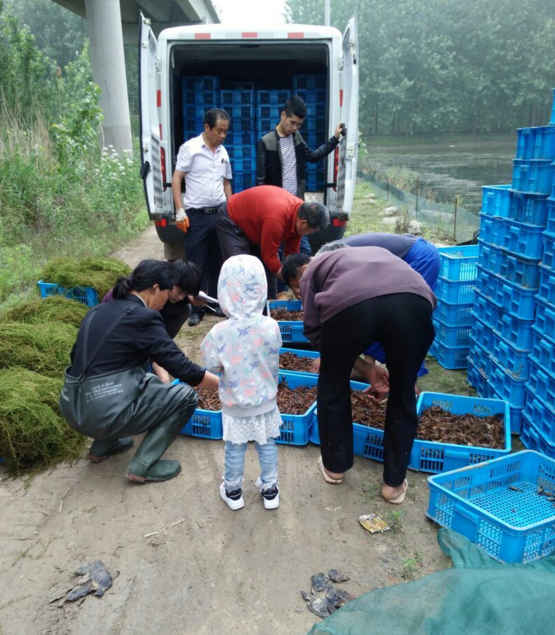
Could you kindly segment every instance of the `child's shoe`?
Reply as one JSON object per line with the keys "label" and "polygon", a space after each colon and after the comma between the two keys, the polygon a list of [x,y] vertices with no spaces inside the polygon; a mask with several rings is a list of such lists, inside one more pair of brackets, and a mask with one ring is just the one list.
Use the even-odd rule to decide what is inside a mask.
{"label": "child's shoe", "polygon": [[259,477],[255,483],[260,491],[263,500],[264,508],[267,510],[271,510],[279,508],[279,490],[277,484],[275,484],[270,488],[262,491],[262,483]]}
{"label": "child's shoe", "polygon": [[244,507],[245,503],[242,494],[242,490],[240,488],[230,492],[227,492],[226,488],[224,483],[222,482],[219,489],[220,495],[222,499],[228,506],[231,510],[235,511],[240,509]]}

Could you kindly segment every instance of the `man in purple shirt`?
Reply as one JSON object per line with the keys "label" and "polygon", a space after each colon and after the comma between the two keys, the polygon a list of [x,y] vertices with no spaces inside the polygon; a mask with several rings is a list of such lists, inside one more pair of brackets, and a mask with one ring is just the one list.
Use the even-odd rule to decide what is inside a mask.
{"label": "man in purple shirt", "polygon": [[[344,472],[353,466],[353,434],[349,378],[355,361],[371,342],[378,342],[384,347],[389,375],[389,388],[384,435],[384,467],[382,495],[386,501],[397,504],[403,502],[408,485],[405,477],[417,428],[415,385],[418,370],[434,338],[432,312],[436,302],[434,294],[423,278],[401,259],[382,247],[362,247],[355,249],[341,249],[322,254],[311,259],[302,254],[290,255],[283,265],[282,276],[292,288],[298,287],[304,310],[304,333],[319,350],[321,361],[318,385],[318,421],[321,444],[321,471],[326,482],[337,484],[343,481]],[[370,375],[373,390],[379,389],[384,379],[376,366],[372,365]]]}

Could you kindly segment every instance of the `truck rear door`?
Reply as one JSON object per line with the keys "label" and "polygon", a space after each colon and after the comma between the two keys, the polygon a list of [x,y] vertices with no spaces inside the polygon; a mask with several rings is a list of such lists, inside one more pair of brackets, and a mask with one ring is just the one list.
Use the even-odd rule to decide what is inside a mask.
{"label": "truck rear door", "polygon": [[168,214],[171,210],[167,203],[164,190],[165,176],[161,173],[165,166],[164,149],[161,145],[160,110],[161,91],[160,76],[160,69],[157,40],[150,26],[150,22],[141,12],[139,30],[139,111],[141,155],[141,176],[143,180],[148,213],[151,219],[157,219],[163,214]]}
{"label": "truck rear door", "polygon": [[345,123],[347,130],[346,136],[342,138],[339,151],[339,164],[337,178],[337,213],[349,216],[352,210],[357,168],[358,138],[358,113],[359,91],[358,43],[355,17],[349,20],[343,36],[343,59],[341,120]]}

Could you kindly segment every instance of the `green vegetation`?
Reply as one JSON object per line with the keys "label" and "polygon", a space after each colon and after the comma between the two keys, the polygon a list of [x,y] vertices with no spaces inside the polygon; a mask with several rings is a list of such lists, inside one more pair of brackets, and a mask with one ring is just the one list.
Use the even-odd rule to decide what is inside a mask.
{"label": "green vegetation", "polygon": [[88,311],[89,307],[77,301],[68,299],[60,295],[54,295],[45,299],[37,298],[22,302],[17,304],[0,316],[0,323],[5,321],[10,322],[40,323],[49,322],[64,322],[72,325],[78,327]]}
{"label": "green vegetation", "polygon": [[[499,0],[493,4],[482,0],[403,0],[331,0],[331,24],[343,30],[350,16],[357,16],[360,56],[360,127],[365,135],[412,135],[436,132],[495,132],[512,130],[522,125],[544,125],[548,120],[551,89],[555,84],[555,23],[552,3],[541,0]],[[305,24],[324,24],[324,3],[320,0],[288,0],[294,22]]]}
{"label": "green vegetation", "polygon": [[95,289],[100,300],[114,285],[118,277],[127,275],[132,271],[128,265],[116,259],[110,258],[96,258],[72,259],[68,258],[51,260],[43,269],[40,276],[43,281],[54,282],[66,288],[78,286],[83,287],[91,287]]}
{"label": "green vegetation", "polygon": [[0,453],[9,471],[15,473],[28,468],[45,467],[61,460],[75,459],[79,457],[87,438],[71,429],[59,415],[58,402],[63,380],[60,374],[57,378],[46,377],[22,368],[11,368],[6,370],[0,370]]}
{"label": "green vegetation", "polygon": [[87,47],[61,70],[56,63],[41,52],[30,32],[4,10],[0,3],[0,82],[3,106],[0,110],[0,306],[10,305],[24,295],[38,279],[41,268],[53,257],[76,256],[105,256],[145,228],[149,221],[145,210],[138,158],[120,156],[111,149],[102,149],[100,139],[101,112],[98,103],[98,88],[92,81]]}

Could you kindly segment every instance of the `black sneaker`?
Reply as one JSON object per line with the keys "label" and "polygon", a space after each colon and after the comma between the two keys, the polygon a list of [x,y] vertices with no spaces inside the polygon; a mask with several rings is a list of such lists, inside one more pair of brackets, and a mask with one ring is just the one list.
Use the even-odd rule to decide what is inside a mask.
{"label": "black sneaker", "polygon": [[239,489],[228,492],[225,487],[225,484],[222,482],[219,489],[222,500],[227,504],[229,508],[235,511],[240,509],[244,507],[245,503],[242,494],[242,489]]}
{"label": "black sneaker", "polygon": [[268,510],[277,509],[279,506],[279,492],[278,488],[275,484],[272,488],[262,491],[261,493],[263,500],[264,508]]}
{"label": "black sneaker", "polygon": [[204,316],[204,312],[192,311],[188,319],[188,325],[192,327],[198,325],[203,318]]}

